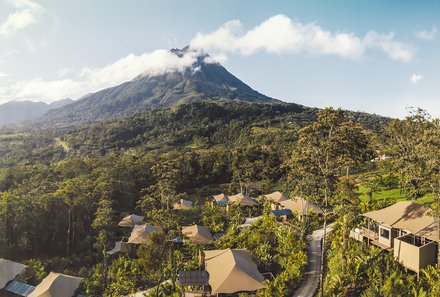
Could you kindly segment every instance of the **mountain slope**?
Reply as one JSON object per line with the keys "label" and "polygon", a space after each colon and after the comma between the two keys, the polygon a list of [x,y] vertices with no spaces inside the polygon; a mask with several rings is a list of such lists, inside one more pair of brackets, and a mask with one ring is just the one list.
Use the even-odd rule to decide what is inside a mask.
{"label": "mountain slope", "polygon": [[14,124],[35,119],[43,115],[50,110],[62,107],[75,101],[68,99],[64,99],[48,104],[43,102],[21,101],[13,101],[0,105],[0,126],[5,125]]}
{"label": "mountain slope", "polygon": [[[157,107],[168,107],[173,105],[201,101],[232,101],[258,103],[272,103],[281,101],[266,96],[254,90],[233,75],[218,63],[207,63],[208,55],[200,55],[192,65],[181,72],[176,71],[158,75],[141,75],[129,82],[88,95],[68,106],[48,113],[39,120],[39,124],[53,124],[64,125],[95,122],[131,115],[141,111]],[[176,55],[182,55],[186,50],[171,50]]]}

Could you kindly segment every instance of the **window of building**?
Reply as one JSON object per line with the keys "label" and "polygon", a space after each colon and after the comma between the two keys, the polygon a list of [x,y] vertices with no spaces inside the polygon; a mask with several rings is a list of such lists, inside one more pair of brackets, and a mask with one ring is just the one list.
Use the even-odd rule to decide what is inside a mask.
{"label": "window of building", "polygon": [[389,239],[390,235],[390,231],[387,229],[380,228],[380,236],[384,238]]}

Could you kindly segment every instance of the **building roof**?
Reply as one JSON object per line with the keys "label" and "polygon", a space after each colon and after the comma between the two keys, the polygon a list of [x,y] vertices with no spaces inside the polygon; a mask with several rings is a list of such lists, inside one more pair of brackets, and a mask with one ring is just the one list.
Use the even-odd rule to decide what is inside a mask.
{"label": "building roof", "polygon": [[434,240],[438,240],[437,228],[438,226],[438,219],[430,215],[431,209],[429,206],[409,201],[400,201],[388,207],[378,210],[365,213],[363,215],[383,225],[408,231],[416,235],[422,236]]}
{"label": "building roof", "polygon": [[146,217],[133,214],[132,214],[125,217],[119,222],[118,226],[123,227],[131,228],[135,226],[136,225],[141,225],[145,218]]}
{"label": "building roof", "polygon": [[278,191],[275,191],[275,192],[268,194],[263,195],[267,198],[267,199],[277,203],[288,200],[290,199],[285,195],[282,193]]}
{"label": "building roof", "polygon": [[200,271],[180,271],[178,281],[180,286],[195,286],[208,285],[209,283],[209,276],[208,272],[203,270],[198,270]]}
{"label": "building roof", "polygon": [[248,251],[244,249],[227,249],[223,250],[216,250],[204,251],[205,257],[205,268],[209,275],[209,283],[212,289],[211,294],[228,293],[232,293],[244,291],[254,291],[260,289],[265,288],[264,279],[263,275],[259,272],[257,267],[248,253]]}
{"label": "building roof", "polygon": [[209,229],[206,227],[198,225],[191,225],[193,226],[183,227],[182,230],[182,234],[189,238],[190,241],[195,244],[206,244],[212,241],[213,239],[212,235]]}
{"label": "building roof", "polygon": [[179,203],[175,203],[173,206],[173,209],[180,210],[187,209],[191,209],[192,207],[192,201],[181,199]]}
{"label": "building roof", "polygon": [[51,272],[35,289],[28,297],[73,297],[78,288],[81,282],[82,278]]}
{"label": "building roof", "polygon": [[28,266],[19,263],[4,259],[0,259],[0,289],[4,288],[7,284],[9,282],[13,280],[25,270]]}
{"label": "building roof", "polygon": [[259,216],[257,217],[245,218],[245,222],[242,224],[237,227],[243,228],[244,227],[249,227],[253,225],[254,223],[263,218],[263,216]]}
{"label": "building roof", "polygon": [[228,196],[223,193],[220,194],[216,195],[214,195],[212,196],[214,200],[218,203],[219,202],[224,201],[228,202],[229,201]]}
{"label": "building roof", "polygon": [[[27,296],[32,292],[35,290],[35,286],[29,285],[15,280],[8,283],[4,290],[20,296]],[[1,292],[0,295],[1,297]]]}
{"label": "building roof", "polygon": [[243,194],[244,193],[240,193],[235,195],[229,196],[229,201],[233,203],[237,202],[242,206],[253,206],[259,204],[255,201],[256,200],[252,198]]}
{"label": "building roof", "polygon": [[145,243],[149,235],[153,232],[159,232],[163,229],[159,226],[153,226],[149,224],[145,224],[141,225],[138,225],[134,227],[129,238],[128,239],[127,243],[134,244],[141,244]]}
{"label": "building roof", "polygon": [[317,213],[319,214],[323,212],[322,211],[319,206],[316,205],[301,197],[294,197],[296,198],[285,200],[280,202],[281,206],[286,209],[290,209],[292,212],[296,212],[300,214],[301,215],[306,215],[310,213],[308,212]]}
{"label": "building roof", "polygon": [[282,209],[278,210],[271,210],[271,212],[274,216],[278,217],[283,216],[289,216],[289,217],[293,216],[293,214],[291,210],[289,209]]}

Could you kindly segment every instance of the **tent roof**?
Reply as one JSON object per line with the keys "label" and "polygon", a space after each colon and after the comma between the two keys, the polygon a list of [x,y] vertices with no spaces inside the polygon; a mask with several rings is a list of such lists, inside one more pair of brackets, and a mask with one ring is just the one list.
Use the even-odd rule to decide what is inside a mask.
{"label": "tent roof", "polygon": [[179,203],[175,203],[173,206],[174,209],[180,210],[184,209],[188,209],[192,208],[192,201],[181,199]]}
{"label": "tent roof", "polygon": [[248,196],[246,196],[242,193],[240,193],[235,195],[229,196],[229,201],[234,203],[238,201],[241,206],[253,206],[258,204],[254,199]]}
{"label": "tent roof", "polygon": [[213,239],[212,235],[210,231],[207,227],[198,225],[191,225],[193,226],[183,227],[182,230],[182,234],[188,237],[192,243],[197,244],[206,244],[212,241]]}
{"label": "tent roof", "polygon": [[72,297],[79,286],[82,280],[82,278],[51,272],[35,289],[28,297]]}
{"label": "tent roof", "polygon": [[153,232],[159,232],[163,229],[159,226],[153,226],[149,224],[145,224],[141,225],[138,225],[134,227],[129,238],[128,239],[127,243],[134,244],[141,244],[145,243],[149,235]]}
{"label": "tent roof", "polygon": [[368,212],[363,215],[383,225],[408,231],[414,234],[434,240],[438,240],[436,229],[438,225],[438,220],[434,217],[427,214],[432,210],[429,206],[409,201],[400,201],[388,207],[379,210]]}
{"label": "tent roof", "polygon": [[218,202],[223,201],[229,201],[228,196],[223,193],[220,194],[216,195],[214,195],[212,196],[214,200]]}
{"label": "tent roof", "polygon": [[282,201],[280,203],[283,208],[291,210],[292,212],[296,212],[300,214],[301,215],[306,215],[310,212],[315,213],[322,213],[322,211],[319,206],[316,205],[301,197],[295,197],[295,198]]}
{"label": "tent roof", "polygon": [[275,191],[275,192],[268,194],[264,195],[266,198],[274,202],[278,202],[285,201],[289,199],[287,196],[282,193],[278,191]]}
{"label": "tent roof", "polygon": [[254,291],[265,287],[263,275],[259,272],[257,267],[248,253],[246,249],[226,249],[224,250],[218,250],[204,251],[205,257],[205,267],[209,274],[209,283],[212,289],[212,294],[225,293],[231,293],[245,291]]}
{"label": "tent roof", "polygon": [[0,289],[4,288],[7,284],[9,281],[13,280],[25,270],[28,266],[19,263],[4,259],[0,259]]}
{"label": "tent roof", "polygon": [[123,227],[131,227],[131,228],[142,223],[145,218],[144,216],[134,215],[136,214],[132,214],[125,217],[119,222],[118,226]]}

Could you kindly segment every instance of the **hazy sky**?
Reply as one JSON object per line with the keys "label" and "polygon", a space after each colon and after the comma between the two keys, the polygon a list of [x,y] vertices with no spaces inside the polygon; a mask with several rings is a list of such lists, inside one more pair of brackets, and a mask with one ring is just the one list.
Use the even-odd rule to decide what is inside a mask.
{"label": "hazy sky", "polygon": [[192,62],[193,57],[175,58],[166,51],[174,47],[181,48],[187,45],[209,53],[232,73],[255,89],[269,96],[290,102],[319,107],[332,106],[400,117],[405,116],[409,106],[426,108],[433,115],[440,116],[440,25],[440,1],[373,1],[321,1],[189,0],[185,1],[109,0],[78,0],[72,1],[54,0],[0,0],[0,103],[12,100],[52,101],[68,97],[76,99],[86,94],[130,80],[140,73],[155,73],[182,69]]}

